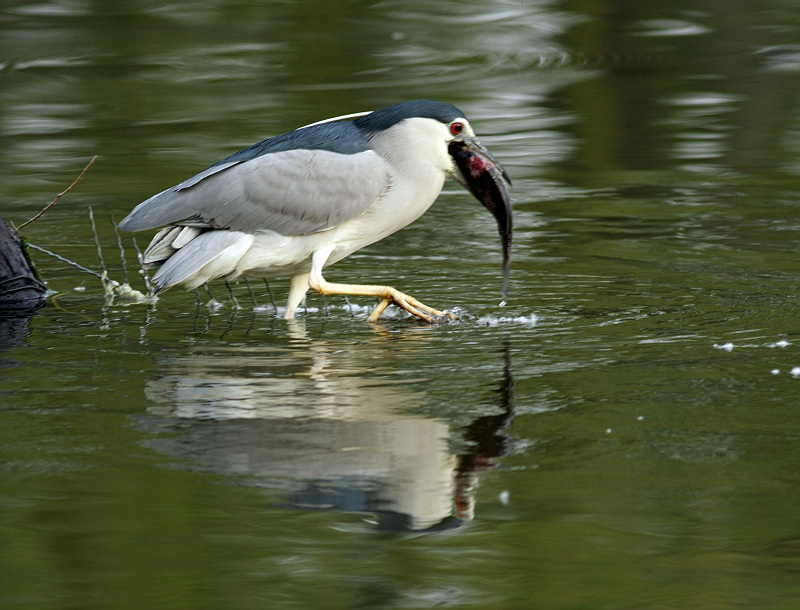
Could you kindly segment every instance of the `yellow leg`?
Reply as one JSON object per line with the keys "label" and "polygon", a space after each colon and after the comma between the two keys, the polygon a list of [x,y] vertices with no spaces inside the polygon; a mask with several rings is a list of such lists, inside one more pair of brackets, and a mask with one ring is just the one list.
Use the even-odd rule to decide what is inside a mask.
{"label": "yellow leg", "polygon": [[389,286],[329,283],[319,273],[316,277],[313,273],[309,280],[310,288],[323,295],[333,295],[342,294],[358,296],[369,296],[383,299],[373,311],[367,320],[374,323],[392,302],[415,316],[432,323],[436,321],[436,318],[446,316],[453,319],[453,315],[425,305],[416,299]]}
{"label": "yellow leg", "polygon": [[373,310],[368,318],[369,321],[372,322],[376,321],[385,310],[393,302],[389,299],[382,299],[379,303]]}
{"label": "yellow leg", "polygon": [[[393,303],[415,316],[431,323],[436,322],[436,318],[447,317],[451,319],[456,318],[452,314],[443,312],[422,303],[416,299],[389,286],[330,283],[322,275],[322,269],[333,248],[333,244],[314,253],[310,273],[308,277],[308,287],[323,295],[341,295],[368,296],[380,298],[381,302],[377,305],[368,318],[369,323],[375,322],[388,306]],[[295,288],[295,277],[299,280],[299,276],[294,276],[291,287]]]}
{"label": "yellow leg", "polygon": [[300,273],[292,276],[291,280],[289,296],[287,302],[287,308],[283,319],[294,319],[297,307],[302,303],[308,290],[309,284],[308,279],[310,274],[306,273]]}

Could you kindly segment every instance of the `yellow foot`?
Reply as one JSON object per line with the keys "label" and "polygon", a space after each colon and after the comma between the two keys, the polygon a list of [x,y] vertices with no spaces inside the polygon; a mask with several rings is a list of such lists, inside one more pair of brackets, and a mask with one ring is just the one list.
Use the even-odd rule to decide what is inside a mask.
{"label": "yellow foot", "polygon": [[368,322],[372,323],[376,322],[389,305],[393,303],[415,316],[420,318],[430,323],[435,323],[441,318],[456,319],[453,314],[435,309],[424,304],[412,297],[396,290],[391,288],[391,297],[383,298],[371,313],[368,318]]}

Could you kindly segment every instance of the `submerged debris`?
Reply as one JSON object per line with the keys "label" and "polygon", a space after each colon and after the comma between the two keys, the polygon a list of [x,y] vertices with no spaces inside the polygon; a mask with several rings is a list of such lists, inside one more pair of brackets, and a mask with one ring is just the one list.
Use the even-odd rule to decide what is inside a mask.
{"label": "submerged debris", "polygon": [[44,305],[46,300],[46,288],[38,276],[27,255],[24,242],[16,231],[11,228],[0,218],[0,314],[6,314],[12,312],[24,313],[34,311]]}

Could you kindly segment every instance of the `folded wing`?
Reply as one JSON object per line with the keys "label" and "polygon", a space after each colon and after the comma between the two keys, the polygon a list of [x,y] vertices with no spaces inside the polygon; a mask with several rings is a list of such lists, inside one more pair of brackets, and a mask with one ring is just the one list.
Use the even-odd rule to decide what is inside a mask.
{"label": "folded wing", "polygon": [[[270,147],[270,140],[240,152],[185,181],[152,197],[139,205],[119,224],[123,230],[136,231],[172,225],[196,227],[202,229],[225,229],[250,233],[274,231],[283,235],[304,235],[332,228],[365,212],[389,186],[389,177],[385,161],[368,147],[347,140],[350,131],[342,131],[343,152],[335,151],[326,133],[325,149],[312,138],[295,138],[294,142],[280,142]],[[333,145],[340,143],[334,138]]]}

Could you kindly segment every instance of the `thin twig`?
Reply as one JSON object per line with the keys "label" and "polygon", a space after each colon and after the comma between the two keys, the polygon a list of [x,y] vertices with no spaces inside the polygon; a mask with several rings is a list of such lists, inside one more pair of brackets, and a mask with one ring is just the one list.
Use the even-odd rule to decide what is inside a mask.
{"label": "thin twig", "polygon": [[112,216],[111,222],[116,238],[119,250],[120,250],[120,256],[122,264],[123,278],[125,284],[129,284],[129,278],[125,256],[125,253],[123,245],[121,236],[119,232],[118,227]]}
{"label": "thin twig", "polygon": [[269,283],[267,279],[263,279],[272,305],[274,309],[276,316],[278,312],[278,307]]}
{"label": "thin twig", "polygon": [[92,207],[88,205],[88,211],[92,230],[96,247],[101,269],[103,276],[107,276],[107,271],[102,253],[101,247],[98,234],[96,228]]}
{"label": "thin twig", "polygon": [[229,298],[231,299],[234,308],[240,309],[239,303],[227,278],[224,281],[226,287],[229,294]]}
{"label": "thin twig", "polygon": [[74,187],[78,184],[97,159],[98,155],[95,155],[74,182],[66,189],[63,192],[59,193],[53,201],[42,209],[39,213],[18,227],[17,230],[20,230],[27,225],[41,217],[45,212],[53,206]]}
{"label": "thin twig", "polygon": [[44,248],[29,242],[27,244],[29,247],[53,257],[63,262],[73,266],[84,272],[88,273],[106,282],[102,274],[98,273],[79,264]]}
{"label": "thin twig", "polygon": [[244,278],[244,282],[246,286],[250,296],[252,302],[254,307],[258,307],[258,303],[255,296],[254,292],[248,278]]}
{"label": "thin twig", "polygon": [[154,288],[151,282],[147,271],[144,266],[143,261],[143,256],[135,237],[131,240],[137,255],[137,260],[140,266],[139,272],[143,279],[148,293],[153,293]]}

